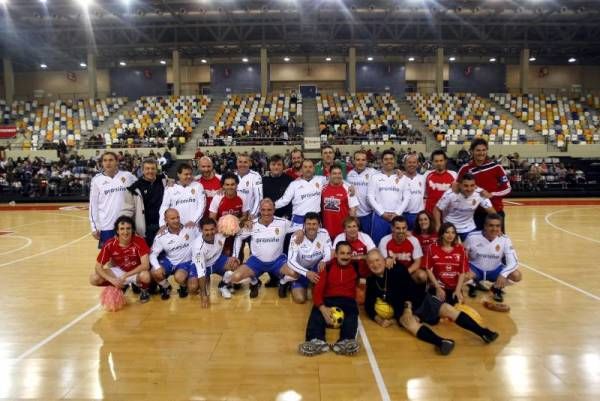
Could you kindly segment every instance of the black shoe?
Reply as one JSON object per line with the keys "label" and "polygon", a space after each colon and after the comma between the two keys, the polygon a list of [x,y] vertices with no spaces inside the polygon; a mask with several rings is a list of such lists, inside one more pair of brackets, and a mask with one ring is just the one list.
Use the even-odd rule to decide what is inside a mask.
{"label": "black shoe", "polygon": [[503,294],[503,290],[492,286],[491,289],[491,291],[493,295],[493,300],[499,303],[501,303],[504,301]]}
{"label": "black shoe", "polygon": [[161,298],[162,300],[166,300],[170,298],[171,287],[170,285],[166,287],[159,286],[160,288]]}
{"label": "black shoe", "polygon": [[140,295],[139,299],[141,303],[145,303],[149,301],[150,299],[150,295],[148,291],[144,289],[140,289]]}
{"label": "black shoe", "polygon": [[150,295],[158,294],[159,292],[159,286],[156,282],[152,281],[149,285],[148,291]]}
{"label": "black shoe", "polygon": [[499,336],[499,334],[488,329],[485,329],[488,331],[482,335],[481,336],[481,337],[485,343],[491,343],[496,340]]}
{"label": "black shoe", "polygon": [[180,298],[184,298],[188,296],[188,290],[186,286],[180,286],[178,290],[178,293]]}
{"label": "black shoe", "polygon": [[249,293],[250,298],[255,298],[258,296],[260,285],[261,287],[261,282],[259,281],[255,284],[250,284],[250,295]]}
{"label": "black shoe", "polygon": [[233,289],[236,290],[240,290],[242,288],[242,284],[233,284]]}
{"label": "black shoe", "polygon": [[141,292],[141,288],[134,283],[131,283],[130,285],[132,290],[134,294],[139,295]]}
{"label": "black shoe", "polygon": [[477,293],[477,289],[476,285],[469,284],[468,287],[468,293],[469,297],[474,298],[476,297]]}
{"label": "black shoe", "polygon": [[272,274],[269,274],[270,279],[269,280],[265,285],[266,288],[277,288],[279,285],[279,278]]}
{"label": "black shoe", "polygon": [[287,292],[289,287],[289,283],[282,284],[280,283],[278,287],[278,294],[279,298],[286,298],[287,296]]}
{"label": "black shoe", "polygon": [[439,347],[440,354],[442,355],[446,355],[450,354],[453,350],[455,346],[455,342],[453,340],[447,339],[443,339]]}

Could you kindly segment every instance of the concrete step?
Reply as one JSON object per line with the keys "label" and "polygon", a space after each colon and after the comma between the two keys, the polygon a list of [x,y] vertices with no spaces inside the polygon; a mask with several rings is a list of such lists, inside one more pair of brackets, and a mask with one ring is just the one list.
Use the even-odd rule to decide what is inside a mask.
{"label": "concrete step", "polygon": [[411,104],[407,100],[403,99],[403,100],[398,101],[399,108],[401,113],[407,116],[410,124],[417,130],[421,132],[425,140],[427,153],[432,151],[440,148],[441,146],[430,130],[426,126],[423,121],[420,120],[414,111]]}
{"label": "concrete step", "polygon": [[222,104],[226,97],[222,95],[211,95],[211,101],[206,111],[197,127],[192,131],[192,135],[190,139],[184,146],[182,150],[182,153],[195,151],[198,140],[202,138],[202,134],[211,126],[214,125],[214,118],[217,112],[221,108]]}
{"label": "concrete step", "polygon": [[491,105],[493,107],[504,112],[506,112],[510,119],[512,127],[518,129],[525,129],[527,137],[532,139],[541,143],[545,143],[546,139],[544,136],[536,132],[532,129],[526,124],[521,121],[502,105],[496,102],[493,99],[489,98],[487,100]]}
{"label": "concrete step", "polygon": [[303,98],[303,119],[304,135],[307,137],[318,137],[320,133],[319,132],[319,125],[317,108],[316,99],[312,98]]}

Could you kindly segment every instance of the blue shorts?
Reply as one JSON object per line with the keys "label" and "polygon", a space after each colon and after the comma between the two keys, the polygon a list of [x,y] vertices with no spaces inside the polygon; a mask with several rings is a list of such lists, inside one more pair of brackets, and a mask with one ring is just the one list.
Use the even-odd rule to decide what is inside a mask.
{"label": "blue shorts", "polygon": [[293,226],[294,225],[302,225],[304,224],[305,216],[295,215],[293,215],[291,221]]}
{"label": "blue shorts", "polygon": [[245,263],[254,273],[256,278],[257,278],[264,273],[272,273],[279,276],[281,268],[287,263],[287,259],[285,255],[282,255],[273,261],[269,262],[264,262],[260,260],[255,256],[251,256]]}
{"label": "blue shorts", "polygon": [[113,238],[116,234],[114,230],[107,230],[103,231],[100,231],[99,248],[100,250],[104,244],[109,240]]}
{"label": "blue shorts", "polygon": [[480,269],[471,263],[469,263],[470,269],[476,275],[475,280],[478,281],[484,280],[491,281],[496,281],[498,277],[502,271],[505,267],[504,265],[500,265],[495,269],[491,271],[484,271]]}
{"label": "blue shorts", "polygon": [[[306,289],[309,287],[310,281],[306,276],[299,275],[301,276],[296,280],[292,282],[291,283],[291,287],[292,289],[297,288],[301,288]],[[312,268],[307,268],[307,270],[315,272],[317,271],[318,263],[311,267]]]}
{"label": "blue shorts", "polygon": [[415,227],[416,217],[417,219],[417,213],[413,213],[405,212],[404,211],[403,216],[407,221],[408,229],[411,231],[413,231]]}
{"label": "blue shorts", "polygon": [[169,259],[165,257],[159,259],[159,263],[165,270],[166,277],[174,274],[178,270],[185,270],[188,274],[188,278],[197,278],[198,276],[197,269],[192,261],[188,261],[175,265],[173,265]]}
{"label": "blue shorts", "polygon": [[225,272],[225,265],[229,257],[225,255],[221,255],[215,262],[213,265],[206,268],[206,273],[208,277],[211,274],[217,274],[221,276],[223,276]]}
{"label": "blue shorts", "polygon": [[459,236],[461,240],[461,242],[465,242],[465,241],[469,234],[475,231],[477,231],[477,229],[474,229],[474,230],[462,233],[458,233]]}
{"label": "blue shorts", "polygon": [[387,235],[391,233],[391,227],[390,223],[375,212],[372,215],[371,237],[374,243],[378,245],[382,238]]}
{"label": "blue shorts", "polygon": [[372,220],[373,213],[370,213],[364,216],[358,217],[360,226],[360,231],[365,233],[369,235],[371,234]]}

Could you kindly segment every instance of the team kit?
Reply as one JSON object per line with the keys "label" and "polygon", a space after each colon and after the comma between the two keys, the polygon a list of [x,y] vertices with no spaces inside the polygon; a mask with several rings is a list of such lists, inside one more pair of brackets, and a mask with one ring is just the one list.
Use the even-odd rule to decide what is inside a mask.
{"label": "team kit", "polygon": [[[156,161],[148,159],[143,162],[141,178],[118,168],[118,156],[110,151],[102,154],[102,171],[92,179],[89,212],[92,234],[99,242],[100,251],[89,282],[96,286],[111,286],[139,294],[140,303],[147,303],[153,294],[167,301],[175,285],[179,297],[198,296],[202,308],[210,307],[210,282],[217,280],[218,296],[227,299],[244,294],[247,283],[250,299],[258,296],[262,285],[261,276],[268,274],[267,287],[277,287],[278,296],[301,304],[311,300],[313,304],[306,327],[305,341],[297,347],[302,355],[311,356],[331,351],[341,355],[356,355],[360,347],[356,339],[360,304],[368,317],[383,327],[399,326],[422,341],[432,344],[440,355],[448,355],[455,347],[454,341],[437,335],[432,328],[443,318],[481,338],[483,345],[495,341],[500,334],[487,327],[464,301],[482,291],[502,311],[506,287],[521,280],[516,253],[505,228],[502,198],[510,193],[510,185],[502,166],[487,158],[487,142],[481,139],[471,142],[472,160],[455,172],[446,169],[447,155],[439,149],[431,154],[432,169],[421,174],[417,154],[408,154],[399,162],[393,149],[381,152],[378,170],[369,167],[365,150],[355,151],[350,164],[332,159],[333,149],[323,147],[322,160],[315,164],[298,150],[293,151],[289,168],[277,154],[269,159],[269,174],[263,177],[251,169],[251,159],[243,153],[237,157],[237,171],[217,175],[208,156],[197,160],[200,176],[194,176],[191,164],[179,164],[175,183],[159,173]],[[339,328],[339,339],[333,344],[326,343],[326,327]]]}

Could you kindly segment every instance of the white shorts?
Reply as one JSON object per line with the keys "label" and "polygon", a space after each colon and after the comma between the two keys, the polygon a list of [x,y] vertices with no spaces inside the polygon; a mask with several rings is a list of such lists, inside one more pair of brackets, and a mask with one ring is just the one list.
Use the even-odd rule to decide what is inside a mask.
{"label": "white shorts", "polygon": [[[126,272],[120,268],[118,267],[111,267],[110,269],[114,275],[118,278],[119,278],[126,274]],[[125,284],[129,284],[133,283],[135,284],[137,279],[137,275],[133,275],[126,278]]]}

